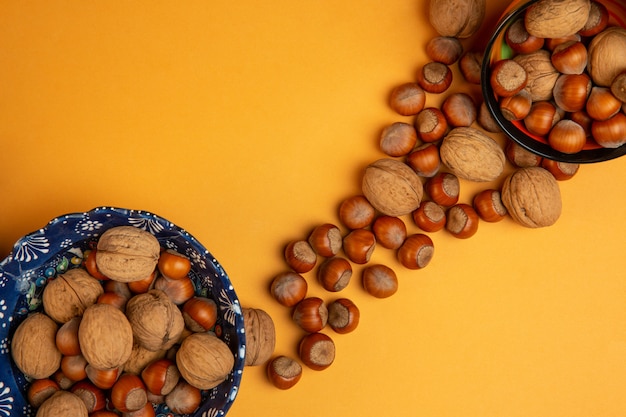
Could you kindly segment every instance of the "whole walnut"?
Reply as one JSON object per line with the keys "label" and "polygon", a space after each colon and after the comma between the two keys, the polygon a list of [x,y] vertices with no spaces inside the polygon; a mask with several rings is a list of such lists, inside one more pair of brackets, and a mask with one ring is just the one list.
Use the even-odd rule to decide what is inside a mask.
{"label": "whole walnut", "polygon": [[137,375],[150,363],[158,359],[164,358],[166,354],[166,350],[150,351],[138,344],[136,342],[133,346],[131,354],[129,358],[123,366],[123,370],[125,373],[129,373]]}
{"label": "whole walnut", "polygon": [[88,410],[82,399],[76,395],[68,391],[57,391],[42,404],[37,411],[36,417],[88,417]]}
{"label": "whole walnut", "polygon": [[505,164],[505,156],[503,151],[493,139],[478,129],[471,127],[458,127],[450,131],[443,140],[440,149],[441,160],[450,170],[454,174],[460,178],[477,182],[483,182],[495,180],[502,174]]}
{"label": "whole walnut", "polygon": [[145,279],[155,270],[160,254],[160,245],[155,236],[144,230],[131,226],[116,226],[104,232],[98,241],[96,255],[96,263],[99,271],[110,279],[123,282],[131,282]]}
{"label": "whole walnut", "polygon": [[591,77],[596,85],[607,87],[611,85],[615,77],[626,70],[626,29],[618,26],[610,26],[595,36],[591,41],[588,48],[588,70]]}
{"label": "whole walnut", "polygon": [[513,219],[525,227],[536,228],[553,225],[561,215],[562,204],[559,186],[553,175],[542,167],[529,167],[518,169],[507,177],[502,185],[501,199]]}
{"label": "whole walnut", "polygon": [[461,38],[468,38],[475,34],[480,28],[485,16],[486,8],[486,0],[430,0],[429,9],[429,20],[434,29],[442,36]]}
{"label": "whole walnut", "polygon": [[517,55],[512,59],[525,69],[527,76],[527,82],[525,90],[529,92],[533,102],[540,101],[546,101],[553,98],[553,90],[557,80],[560,75],[559,71],[553,65],[551,59],[551,52],[541,49],[530,53]]}
{"label": "whole walnut", "polygon": [[525,26],[528,33],[539,38],[561,38],[576,34],[580,30],[584,27],[587,22],[591,7],[590,0],[540,0],[528,7],[524,16]]}
{"label": "whole walnut", "polygon": [[211,333],[193,333],[184,339],[179,348],[176,354],[176,362],[181,375],[189,384],[199,389],[210,389],[218,385],[225,380],[233,368],[234,364],[234,357],[227,344]]}
{"label": "whole walnut", "polygon": [[391,216],[399,216],[410,213],[419,207],[423,194],[423,185],[418,175],[406,163],[390,158],[384,158],[376,161],[366,167],[362,181],[362,189],[363,193],[372,206],[382,213]]}
{"label": "whole walnut", "polygon": [[245,365],[250,366],[262,365],[268,361],[273,354],[275,347],[275,327],[271,316],[263,310],[254,308],[242,308],[246,338],[246,348]]}
{"label": "whole walnut", "polygon": [[125,364],[131,355],[133,344],[133,335],[131,326],[126,316],[117,308],[108,304],[95,304],[85,310],[78,331],[79,342],[83,355],[89,364],[98,369],[106,370],[120,367]]}
{"label": "whole walnut", "polygon": [[44,310],[48,316],[60,323],[64,323],[76,316],[82,315],[86,308],[95,303],[100,295],[104,292],[103,288],[99,281],[82,268],[76,268],[69,270],[47,283],[44,289],[42,299]]}
{"label": "whole walnut", "polygon": [[62,356],[61,352],[57,349],[55,340],[58,327],[56,323],[49,317],[42,313],[33,313],[24,320],[17,328],[11,341],[11,355],[17,367],[28,377],[35,379],[41,379],[49,377],[59,368]]}
{"label": "whole walnut", "polygon": [[136,295],[128,301],[126,308],[126,314],[131,325],[136,342],[146,349],[153,351],[167,350],[175,344],[179,339],[184,329],[184,320],[181,311],[171,300],[166,293],[160,290],[154,289],[145,293]]}

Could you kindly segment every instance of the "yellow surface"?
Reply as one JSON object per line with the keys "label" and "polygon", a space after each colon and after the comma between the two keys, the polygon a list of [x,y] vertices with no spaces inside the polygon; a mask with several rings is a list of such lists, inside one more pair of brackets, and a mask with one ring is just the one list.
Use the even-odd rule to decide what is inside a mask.
{"label": "yellow surface", "polygon": [[[6,256],[15,240],[60,214],[108,205],[152,211],[188,229],[218,258],[227,270],[244,305],[265,309],[274,317],[277,329],[276,353],[294,355],[301,332],[290,322],[289,312],[272,301],[267,290],[272,277],[285,268],[281,253],[288,240],[302,238],[319,222],[338,222],[336,211],[342,199],[360,192],[359,181],[363,166],[382,156],[376,144],[380,130],[391,122],[412,120],[395,115],[386,104],[392,87],[414,78],[416,69],[425,62],[424,44],[434,34],[425,17],[426,3],[414,0],[378,1],[119,1],[0,1],[0,256]],[[338,351],[335,363],[322,373],[305,369],[301,382],[289,392],[276,390],[266,381],[263,367],[247,368],[230,416],[421,416],[425,417],[626,416],[625,203],[623,187],[626,159],[583,167],[574,179],[561,183],[564,210],[556,226],[538,230],[522,228],[509,219],[497,224],[481,223],[477,236],[460,241],[443,232],[433,235],[436,247],[433,263],[421,271],[403,270],[388,250],[377,248],[372,262],[385,262],[397,270],[401,287],[396,295],[383,301],[370,297],[360,288],[358,268],[349,287],[341,295],[354,299],[362,311],[361,324],[354,334],[334,336]],[[461,200],[465,202],[486,185],[463,183]],[[506,4],[489,0],[488,22],[498,17]],[[333,300],[335,295],[323,292],[310,273],[310,294]],[[439,104],[440,97],[429,97],[429,104]]]}

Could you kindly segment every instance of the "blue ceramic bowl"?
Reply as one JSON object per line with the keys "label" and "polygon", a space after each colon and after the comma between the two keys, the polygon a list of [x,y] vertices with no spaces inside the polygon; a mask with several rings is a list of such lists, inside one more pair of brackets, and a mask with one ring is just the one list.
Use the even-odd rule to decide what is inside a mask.
{"label": "blue ceramic bowl", "polygon": [[[226,414],[236,397],[243,372],[245,355],[245,338],[242,311],[236,294],[227,274],[217,260],[190,234],[169,221],[149,212],[108,207],[99,207],[88,212],[63,215],[52,220],[43,228],[29,234],[18,240],[9,256],[0,263],[0,416],[9,417],[34,416],[36,412],[27,402],[25,395],[29,382],[15,366],[11,357],[11,339],[16,328],[30,312],[42,310],[41,299],[43,290],[47,282],[70,268],[78,267],[86,250],[95,247],[98,237],[106,230],[114,226],[129,225],[143,229],[155,235],[163,248],[171,248],[189,257],[192,263],[191,277],[196,288],[196,294],[214,299],[219,307],[219,315],[215,330],[216,334],[229,346],[235,357],[235,365],[227,380],[213,389],[204,392],[201,406],[193,416],[222,416]],[[156,415],[162,417],[174,415],[164,404],[156,408]]]}

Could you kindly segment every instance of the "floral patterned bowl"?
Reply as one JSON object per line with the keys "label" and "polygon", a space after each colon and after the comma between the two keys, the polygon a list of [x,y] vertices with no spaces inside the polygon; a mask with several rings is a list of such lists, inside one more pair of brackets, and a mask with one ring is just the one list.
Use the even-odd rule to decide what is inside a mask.
{"label": "floral patterned bowl", "polygon": [[[31,312],[42,310],[41,297],[46,283],[65,271],[81,264],[84,251],[93,248],[99,236],[107,229],[115,226],[128,225],[143,229],[155,235],[163,248],[172,248],[189,257],[193,263],[190,275],[196,288],[196,294],[214,299],[219,307],[219,315],[215,330],[216,334],[229,346],[235,357],[235,367],[225,382],[210,390],[204,391],[202,404],[193,416],[200,417],[213,417],[225,415],[236,398],[242,375],[245,356],[245,338],[242,311],[234,289],[225,271],[215,258],[190,234],[169,221],[149,212],[108,207],[99,207],[88,212],[68,214],[53,219],[45,227],[27,235],[17,241],[10,255],[0,263],[0,417],[34,416],[36,412],[27,402],[25,392],[30,381],[16,368],[11,358],[11,338],[16,328]],[[164,404],[155,409],[157,416],[169,417],[174,415]]]}

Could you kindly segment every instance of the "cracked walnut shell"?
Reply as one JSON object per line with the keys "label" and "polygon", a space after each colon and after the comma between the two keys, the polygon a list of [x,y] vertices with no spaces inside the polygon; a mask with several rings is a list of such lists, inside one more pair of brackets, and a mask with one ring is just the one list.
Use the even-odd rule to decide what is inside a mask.
{"label": "cracked walnut shell", "polygon": [[59,323],[64,323],[76,316],[81,316],[87,307],[95,304],[98,298],[104,291],[102,286],[98,280],[94,278],[81,268],[75,268],[67,271],[48,283],[45,288],[42,297],[43,307],[46,314]]}
{"label": "cracked walnut shell", "polygon": [[154,270],[158,262],[160,253],[160,245],[155,236],[144,230],[131,226],[117,226],[105,231],[98,240],[96,256],[96,263],[99,271],[110,279],[123,282],[130,282],[142,280],[149,276]]}
{"label": "cracked walnut shell", "polygon": [[214,388],[226,379],[233,368],[234,364],[234,357],[227,344],[211,333],[193,333],[184,339],[179,348],[176,354],[176,363],[182,377],[191,385],[202,390]]}
{"label": "cracked walnut shell", "polygon": [[559,186],[553,175],[548,171],[540,167],[519,168],[506,178],[502,187],[501,198],[503,203],[514,220],[525,227],[536,228],[554,225],[560,216],[562,208],[562,204]]}

